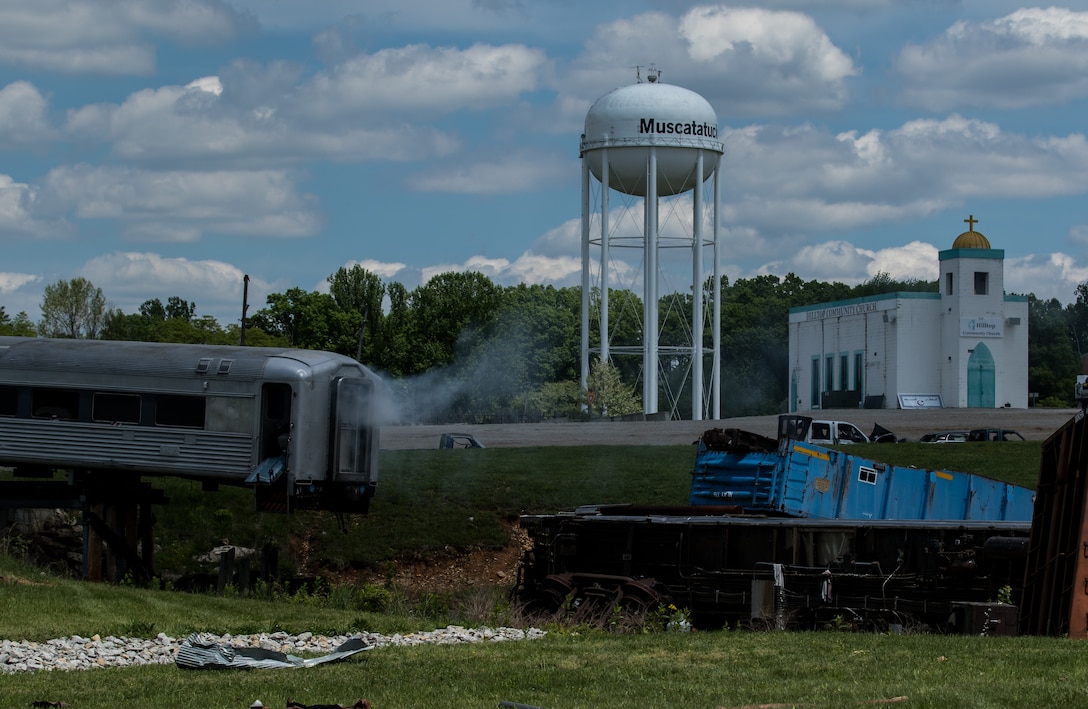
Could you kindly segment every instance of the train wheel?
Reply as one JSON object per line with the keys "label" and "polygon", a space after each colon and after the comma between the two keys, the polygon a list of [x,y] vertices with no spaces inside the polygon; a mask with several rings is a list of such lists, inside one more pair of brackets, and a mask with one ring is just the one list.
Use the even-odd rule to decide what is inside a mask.
{"label": "train wheel", "polygon": [[635,613],[645,613],[653,608],[666,602],[667,594],[661,592],[655,579],[634,579],[625,583],[620,589],[619,602],[627,611]]}
{"label": "train wheel", "polygon": [[575,587],[572,574],[551,575],[545,578],[540,593],[542,607],[552,612],[562,609],[573,598]]}

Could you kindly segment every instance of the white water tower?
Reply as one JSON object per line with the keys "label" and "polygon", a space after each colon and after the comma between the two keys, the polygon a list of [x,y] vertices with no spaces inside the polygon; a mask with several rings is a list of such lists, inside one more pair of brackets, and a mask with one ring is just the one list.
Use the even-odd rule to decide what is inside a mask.
{"label": "white water tower", "polygon": [[[586,388],[592,350],[607,362],[613,354],[642,354],[643,406],[647,414],[658,413],[660,356],[690,358],[692,419],[720,418],[720,264],[718,207],[720,200],[719,164],[725,146],[718,140],[717,114],[706,100],[690,90],[660,82],[658,73],[652,69],[647,81],[616,89],[598,99],[587,113],[580,151],[582,162],[582,278],[581,385]],[[615,286],[611,249],[630,248],[643,251],[642,347],[612,347],[610,340],[608,289]],[[662,280],[661,249],[678,248],[691,253],[692,302],[690,344],[659,347],[659,288]],[[713,254],[713,371],[709,397],[703,385],[703,333],[704,311],[703,284],[706,279],[703,254],[709,247]],[[666,234],[659,233],[659,205],[661,198],[677,198],[692,190],[690,223],[685,234],[673,228]],[[625,232],[637,219],[618,218],[619,227],[612,227],[609,196],[611,191],[642,198],[642,233]],[[599,294],[599,347],[590,348],[591,288],[596,284]],[[713,176],[710,215],[704,214],[704,184]],[[593,177],[599,184],[600,204],[591,206]],[[597,256],[597,280],[593,283],[593,258]],[[704,222],[710,217],[711,233],[708,239]],[[681,393],[675,390],[672,405]]]}

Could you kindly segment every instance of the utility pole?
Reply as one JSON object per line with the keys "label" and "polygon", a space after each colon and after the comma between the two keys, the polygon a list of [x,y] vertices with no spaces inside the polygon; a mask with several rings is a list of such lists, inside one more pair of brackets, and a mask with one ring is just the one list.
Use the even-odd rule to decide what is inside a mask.
{"label": "utility pole", "polygon": [[248,287],[250,279],[247,273],[244,277],[243,302],[242,309],[241,325],[240,344],[242,346],[246,346],[246,330],[248,303]]}

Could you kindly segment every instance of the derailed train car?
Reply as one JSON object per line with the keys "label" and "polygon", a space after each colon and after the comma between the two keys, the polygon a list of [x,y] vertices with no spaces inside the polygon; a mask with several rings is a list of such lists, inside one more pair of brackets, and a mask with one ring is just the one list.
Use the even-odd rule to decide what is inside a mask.
{"label": "derailed train car", "polygon": [[520,571],[518,594],[532,607],[546,611],[589,602],[646,609],[669,603],[690,610],[699,628],[755,622],[773,627],[812,628],[835,622],[881,628],[923,626],[946,631],[1016,633],[1015,601],[1022,585],[1030,528],[1029,522],[804,519],[754,516],[718,508],[636,508],[624,506],[588,506],[569,513],[523,516],[521,522],[533,542]]}
{"label": "derailed train car", "polygon": [[689,507],[586,506],[569,513],[523,516],[521,522],[533,541],[521,568],[518,592],[531,606],[554,610],[570,604],[599,603],[647,607],[668,603],[689,609],[701,626],[754,621],[781,627],[815,627],[829,623],[866,624],[877,627],[918,625],[960,632],[1016,633],[1016,602],[1021,592],[1031,528],[1032,491],[965,473],[897,468],[795,440],[791,418],[783,417],[778,441],[737,430],[712,430],[703,435],[696,457]]}
{"label": "derailed train car", "polygon": [[220,484],[253,486],[258,509],[285,512],[306,508],[365,513],[377,485],[380,381],[368,368],[350,358],[333,353],[285,348],[265,348],[109,341],[0,337],[0,465],[14,468],[17,477],[48,477],[54,469],[70,470],[73,485],[85,480],[119,489],[143,476],[174,476],[197,480],[210,489]]}

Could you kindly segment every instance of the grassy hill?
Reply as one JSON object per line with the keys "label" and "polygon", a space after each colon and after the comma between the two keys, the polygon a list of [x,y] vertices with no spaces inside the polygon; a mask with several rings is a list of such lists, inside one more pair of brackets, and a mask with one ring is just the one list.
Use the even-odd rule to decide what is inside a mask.
{"label": "grassy hill", "polygon": [[[198,569],[192,558],[227,540],[239,546],[260,548],[269,541],[290,550],[283,561],[308,570],[376,568],[395,560],[415,560],[454,555],[475,549],[501,547],[508,542],[508,530],[519,514],[555,512],[590,503],[683,504],[687,499],[695,446],[598,446],[389,451],[381,453],[379,488],[368,516],[344,517],[342,528],[334,515],[308,512],[287,516],[254,513],[249,490],[225,489],[215,493],[202,492],[198,483],[162,481],[172,502],[157,512],[157,538],[162,546],[156,558],[161,572],[183,573]],[[977,473],[1034,489],[1042,442],[1031,441],[1022,443],[930,445],[922,444],[875,444],[851,447],[851,452],[888,463]]]}

